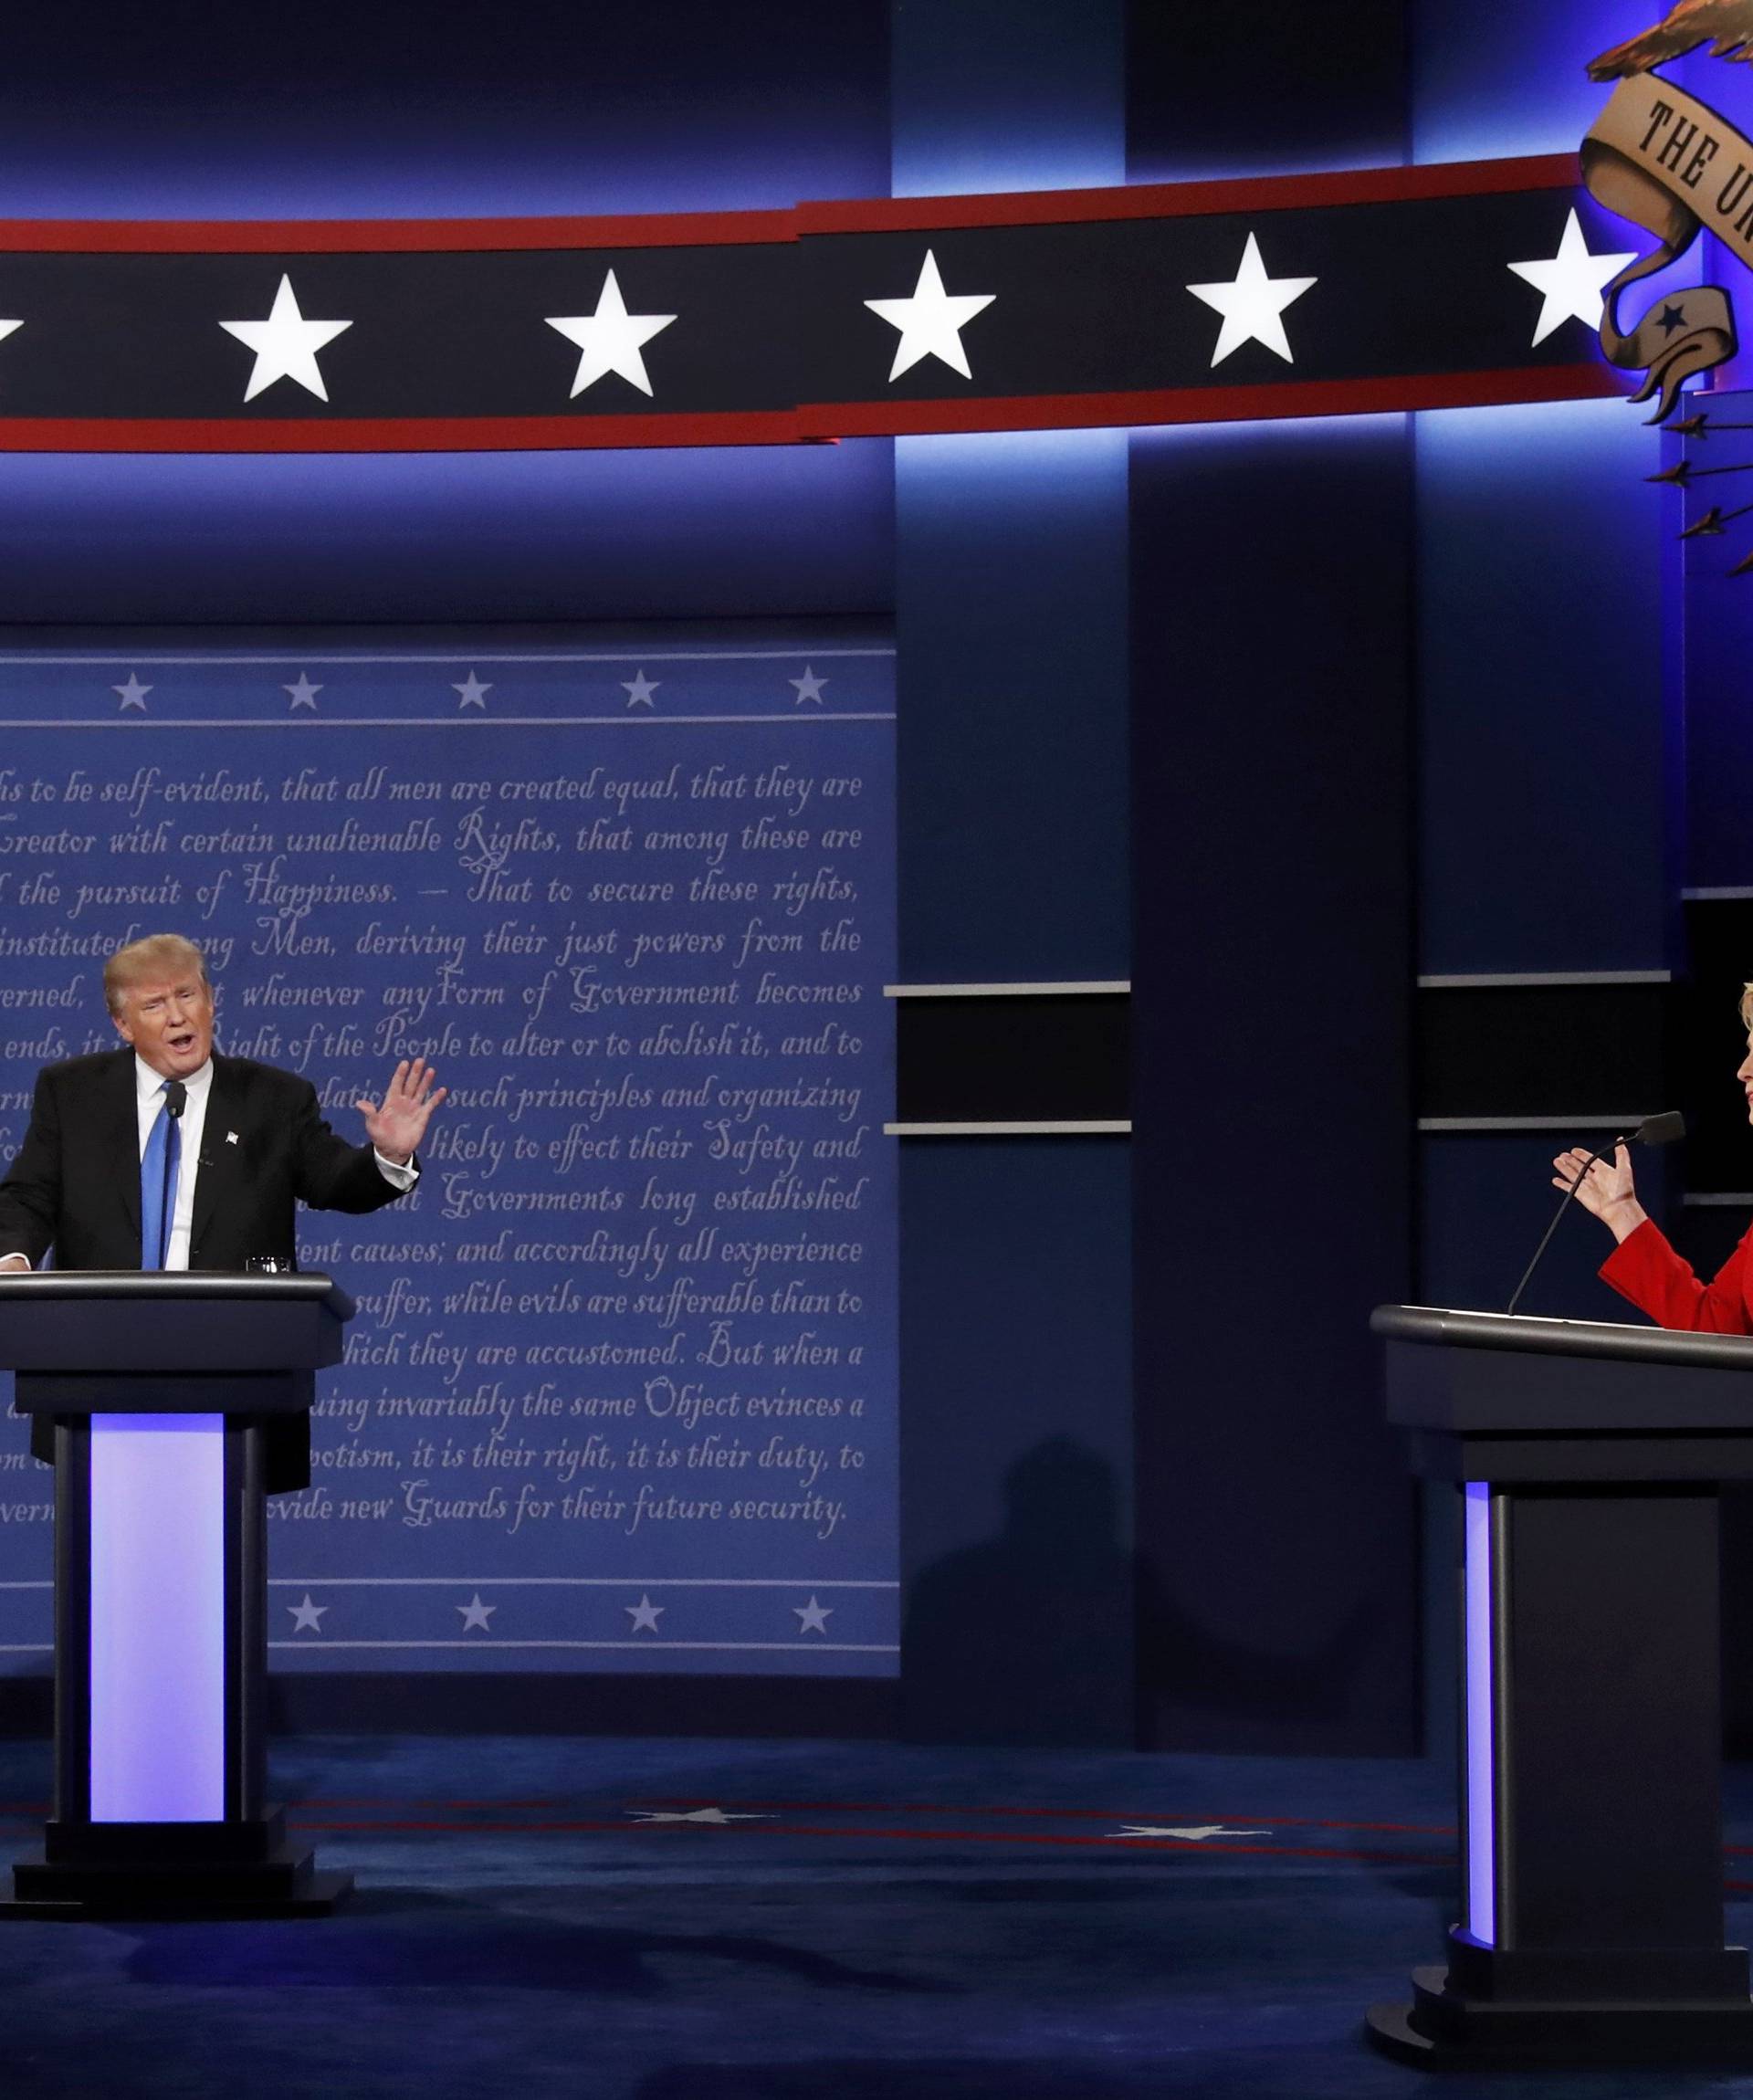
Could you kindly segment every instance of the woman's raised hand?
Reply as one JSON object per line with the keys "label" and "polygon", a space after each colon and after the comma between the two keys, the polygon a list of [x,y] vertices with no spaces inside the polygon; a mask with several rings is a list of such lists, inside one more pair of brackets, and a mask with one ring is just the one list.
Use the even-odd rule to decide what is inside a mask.
{"label": "woman's raised hand", "polygon": [[1555,1188],[1567,1191],[1576,1184],[1576,1202],[1607,1223],[1622,1241],[1647,1215],[1637,1200],[1628,1149],[1623,1143],[1617,1146],[1613,1160],[1591,1159],[1588,1150],[1578,1146],[1558,1155],[1553,1161]]}

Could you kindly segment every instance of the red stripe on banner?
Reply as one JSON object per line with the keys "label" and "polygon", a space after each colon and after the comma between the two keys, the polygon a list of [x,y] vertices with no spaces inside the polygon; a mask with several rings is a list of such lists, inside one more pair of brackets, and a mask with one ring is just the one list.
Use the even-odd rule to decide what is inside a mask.
{"label": "red stripe on banner", "polygon": [[787,243],[797,239],[796,213],[786,209],[710,213],[436,220],[240,221],[0,220],[0,252],[180,254],[484,252],[511,250],[626,248]]}
{"label": "red stripe on banner", "polygon": [[1422,200],[1576,187],[1580,181],[1579,156],[1575,152],[1490,161],[1067,191],[803,204],[795,214],[804,235],[1074,223],[1173,217]]}
{"label": "red stripe on banner", "polygon": [[585,415],[333,419],[273,418],[0,418],[0,452],[178,453],[344,453],[562,449],[782,444],[809,441],[798,428],[795,410]]}
{"label": "red stripe on banner", "polygon": [[676,447],[835,442],[845,437],[1191,424],[1407,411],[1623,396],[1622,377],[1604,364],[1580,364],[1499,371],[1333,381],[1276,382],[1255,385],[933,402],[879,401],[763,411],[581,415],[399,418],[0,418],[0,452],[147,453],[352,453]]}
{"label": "red stripe on banner", "polygon": [[1054,394],[968,402],[876,402],[811,405],[798,411],[801,429],[805,436],[926,435],[985,430],[1167,425],[1288,418],[1319,415],[1378,413],[1624,396],[1622,376],[1603,363],[1346,380],[1270,382],[1259,384],[1092,394]]}

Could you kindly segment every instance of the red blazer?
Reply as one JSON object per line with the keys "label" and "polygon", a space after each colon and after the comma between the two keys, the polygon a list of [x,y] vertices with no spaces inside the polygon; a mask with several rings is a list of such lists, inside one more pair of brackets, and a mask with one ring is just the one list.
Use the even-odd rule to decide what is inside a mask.
{"label": "red blazer", "polygon": [[1664,1328],[1737,1334],[1753,1334],[1753,1309],[1748,1296],[1753,1288],[1753,1227],[1747,1234],[1708,1286],[1703,1283],[1653,1222],[1647,1220],[1616,1247],[1599,1273],[1606,1282]]}

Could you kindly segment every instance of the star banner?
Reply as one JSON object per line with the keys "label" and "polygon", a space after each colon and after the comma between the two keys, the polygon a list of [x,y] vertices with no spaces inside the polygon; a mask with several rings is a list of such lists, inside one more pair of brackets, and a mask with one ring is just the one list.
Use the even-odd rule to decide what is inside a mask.
{"label": "star banner", "polygon": [[1654,421],[1665,420],[1676,404],[1684,380],[1725,363],[1737,349],[1730,295],[1717,286],[1694,288],[1651,309],[1627,333],[1619,327],[1620,291],[1671,265],[1689,249],[1706,223],[1745,261],[1753,239],[1753,144],[1710,108],[1653,75],[1623,79],[1583,142],[1581,163],[1584,182],[1600,203],[1655,237],[1657,247],[1628,263],[1605,288],[1600,340],[1614,365],[1647,375],[1632,400],[1658,399]]}
{"label": "star banner", "polygon": [[585,220],[202,224],[0,222],[0,450],[198,451],[445,450],[782,443],[870,435],[1196,421],[1591,396],[1621,391],[1575,299],[1534,296],[1549,274],[1619,263],[1567,156],[1341,174],[1002,195],[802,205],[790,211]]}

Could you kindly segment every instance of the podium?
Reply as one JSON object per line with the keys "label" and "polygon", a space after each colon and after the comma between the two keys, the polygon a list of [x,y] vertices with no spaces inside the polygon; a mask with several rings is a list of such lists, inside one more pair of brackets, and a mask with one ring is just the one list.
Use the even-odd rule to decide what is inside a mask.
{"label": "podium", "polygon": [[254,1916],[321,1914],[347,1891],[352,1877],[322,1873],[287,1840],[283,1811],[266,1806],[266,1503],[272,1425],[308,1414],[317,1370],[339,1362],[353,1301],[327,1276],[120,1272],[51,1272],[0,1282],[0,1364],[16,1371],[16,1412],[31,1417],[35,1451],[51,1435],[55,1473],[55,1799],[40,1859],[17,1863],[0,1917]]}
{"label": "podium", "polygon": [[1461,1827],[1465,1918],[1448,1932],[1447,1966],[1415,1969],[1412,2002],[1370,2008],[1370,2038],[1399,2060],[1444,2067],[1569,2062],[1753,2063],[1753,2009],[1746,1950],[1724,1946],[1718,1542],[1719,1484],[1753,1478],[1753,1339],[1390,1306],[1371,1318],[1386,1345],[1388,1415],[1410,1433],[1414,1471],[1456,1486],[1463,1505]]}

